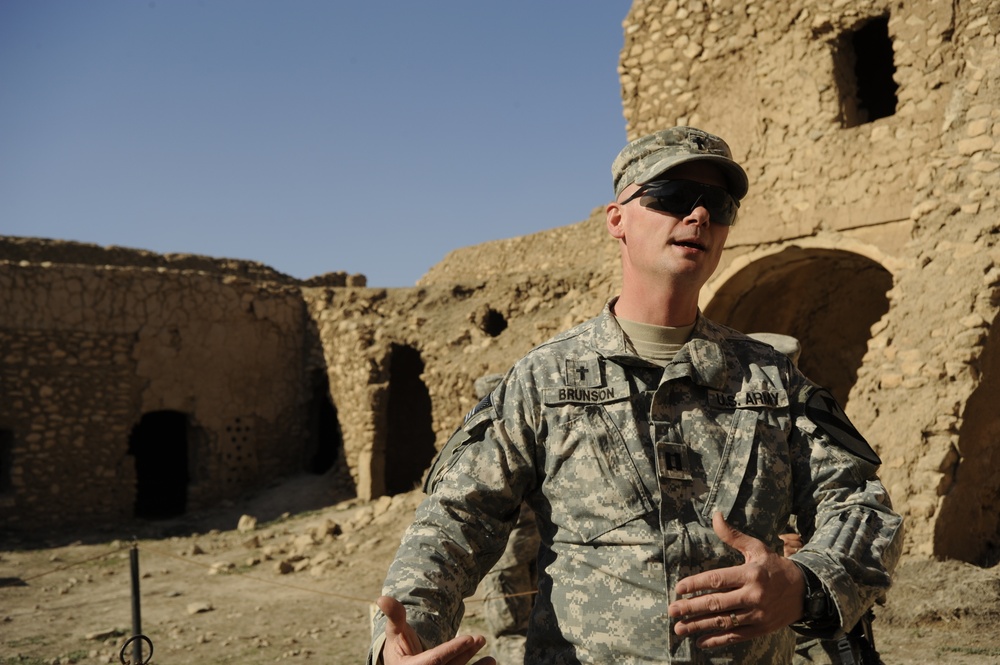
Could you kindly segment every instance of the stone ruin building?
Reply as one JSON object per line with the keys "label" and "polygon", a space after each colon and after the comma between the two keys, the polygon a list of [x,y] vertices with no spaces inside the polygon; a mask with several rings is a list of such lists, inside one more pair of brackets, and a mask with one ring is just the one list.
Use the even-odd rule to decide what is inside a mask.
{"label": "stone ruin building", "polygon": [[[619,66],[626,130],[630,139],[668,125],[691,124],[725,136],[751,176],[751,189],[721,265],[700,303],[706,315],[748,332],[769,331],[796,335],[804,344],[800,367],[816,381],[829,386],[884,460],[882,476],[907,522],[907,553],[918,556],[946,556],[991,566],[1000,556],[1000,411],[992,400],[1000,388],[1000,340],[995,331],[1000,303],[997,193],[1000,188],[1000,0],[636,0],[623,23],[624,43]],[[473,401],[475,378],[504,370],[530,347],[597,312],[619,283],[617,250],[603,228],[603,202],[611,197],[610,173],[608,192],[595,192],[591,217],[575,225],[455,251],[411,288],[372,289],[358,276],[332,274],[301,282],[253,263],[16,238],[0,241],[0,528],[22,530],[176,514],[235,498],[285,475],[307,471],[327,474],[333,487],[364,499],[410,491]]]}

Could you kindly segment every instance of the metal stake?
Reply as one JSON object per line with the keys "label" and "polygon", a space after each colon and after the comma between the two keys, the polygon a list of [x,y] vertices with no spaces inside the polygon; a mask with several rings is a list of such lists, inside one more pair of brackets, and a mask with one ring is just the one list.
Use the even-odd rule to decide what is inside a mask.
{"label": "metal stake", "polygon": [[[132,612],[132,630],[133,638],[142,635],[141,623],[138,549],[137,544],[134,543],[130,551],[131,588]],[[136,639],[133,642],[133,657],[132,664],[137,665],[142,664],[142,640]]]}

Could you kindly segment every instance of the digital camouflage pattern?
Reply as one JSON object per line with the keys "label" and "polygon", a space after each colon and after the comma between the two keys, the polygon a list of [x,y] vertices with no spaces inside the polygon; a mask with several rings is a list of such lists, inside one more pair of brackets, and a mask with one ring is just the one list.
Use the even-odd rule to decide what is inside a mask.
{"label": "digital camouflage pattern", "polygon": [[707,161],[717,166],[726,175],[729,193],[739,202],[748,192],[748,178],[742,167],[734,161],[728,144],[721,138],[699,129],[688,127],[674,127],[661,130],[635,140],[624,147],[612,163],[612,174],[616,197],[631,183],[641,184],[651,181],[673,167],[690,161]]}
{"label": "digital camouflage pattern", "polygon": [[[780,536],[794,513],[807,544],[791,558],[812,570],[829,590],[843,626],[852,626],[889,582],[901,548],[901,523],[871,463],[847,451],[810,420],[806,406],[816,387],[775,349],[700,316],[691,337],[664,370],[635,356],[611,311],[612,300],[601,315],[541,345],[517,363],[442,450],[427,479],[428,498],[422,503],[389,571],[383,592],[405,603],[409,621],[428,647],[453,637],[463,617],[463,602],[501,555],[523,499],[536,512],[541,542],[538,564],[539,588],[526,647],[526,663],[790,663],[795,634],[788,628],[758,639],[706,651],[675,635],[667,612],[678,579],[706,570],[744,563],[741,554],[718,540],[710,524],[713,511],[721,511],[731,525],[782,552]],[[382,636],[386,618],[378,614],[373,634]]]}
{"label": "digital camouflage pattern", "polygon": [[492,637],[491,643],[493,655],[503,664],[524,662],[525,642],[537,584],[535,565],[539,548],[537,525],[533,511],[526,504],[522,504],[519,518],[509,537],[506,548],[498,561],[478,586],[478,593],[483,595],[482,617]]}

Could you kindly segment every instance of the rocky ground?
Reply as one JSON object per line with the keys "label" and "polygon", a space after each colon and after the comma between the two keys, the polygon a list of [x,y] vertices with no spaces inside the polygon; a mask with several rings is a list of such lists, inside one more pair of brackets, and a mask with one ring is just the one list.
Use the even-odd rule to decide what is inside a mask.
{"label": "rocky ground", "polygon": [[[332,500],[320,477],[303,475],[239,504],[169,522],[128,524],[119,529],[50,535],[44,542],[4,534],[0,554],[0,664],[115,663],[131,630],[130,551],[137,547],[140,576],[142,629],[155,646],[151,662],[172,664],[306,662],[337,664],[362,662],[368,643],[369,602],[377,596],[385,572],[421,493],[415,492],[370,502]],[[901,563],[896,583],[875,621],[877,641],[886,664],[947,663],[977,664],[1000,663],[1000,567],[983,569],[961,563],[908,560]],[[477,630],[481,601],[470,601],[467,626]]]}

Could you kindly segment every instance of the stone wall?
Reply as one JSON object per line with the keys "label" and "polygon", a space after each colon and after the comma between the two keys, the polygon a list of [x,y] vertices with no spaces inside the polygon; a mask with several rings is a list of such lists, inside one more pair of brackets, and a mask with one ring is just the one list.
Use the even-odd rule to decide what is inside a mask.
{"label": "stone wall", "polygon": [[[478,376],[506,371],[522,354],[560,330],[594,316],[616,287],[602,275],[583,269],[570,271],[494,274],[485,279],[440,284],[432,283],[413,289],[304,289],[304,295],[317,326],[332,397],[339,415],[346,464],[358,496],[368,498],[410,490],[419,483],[436,449],[440,448],[477,401],[473,385]],[[426,410],[412,411],[408,405],[426,400]],[[464,261],[457,261],[453,274],[459,275]],[[394,395],[393,385],[409,386]],[[419,366],[407,358],[419,358]]]}
{"label": "stone wall", "polygon": [[[978,409],[974,428],[965,423],[971,397],[996,364],[981,360],[997,311],[998,259],[995,191],[1000,187],[1000,87],[996,36],[1000,28],[1000,2],[866,1],[861,2],[648,0],[635,2],[624,24],[625,42],[620,65],[624,109],[629,138],[672,124],[693,124],[725,136],[747,168],[752,184],[722,268],[706,292],[704,307],[723,320],[765,283],[775,297],[768,300],[769,316],[779,327],[804,318],[803,302],[825,297],[838,314],[825,320],[828,327],[851,325],[860,318],[871,325],[846,408],[884,458],[883,476],[908,521],[908,547],[918,554],[959,553],[968,560],[985,560],[1000,552],[996,513],[996,461],[990,452],[998,418]],[[896,101],[893,112],[870,121],[854,66],[877,68],[879,57],[856,43],[858,32],[881,21],[891,48]],[[857,265],[878,264],[891,278],[891,288],[877,286],[887,300],[884,313],[872,320],[879,301],[853,281],[853,271],[801,271],[801,265],[829,260],[833,251]],[[954,497],[963,496],[977,506],[963,527],[977,532],[975,537],[962,536],[937,521]],[[838,347],[837,336],[815,325],[802,332],[828,354]],[[831,281],[847,302],[828,297]]]}
{"label": "stone wall", "polygon": [[8,433],[0,507],[0,524],[15,527],[103,521],[133,514],[137,495],[136,459],[145,453],[130,437],[146,414],[179,413],[187,428],[163,455],[151,459],[167,477],[150,480],[154,493],[180,483],[186,494],[185,509],[211,505],[299,467],[309,438],[304,415],[309,399],[305,377],[304,329],[307,315],[297,288],[198,271],[0,261],[0,428]]}

